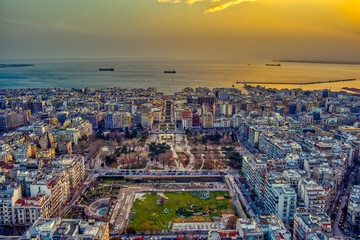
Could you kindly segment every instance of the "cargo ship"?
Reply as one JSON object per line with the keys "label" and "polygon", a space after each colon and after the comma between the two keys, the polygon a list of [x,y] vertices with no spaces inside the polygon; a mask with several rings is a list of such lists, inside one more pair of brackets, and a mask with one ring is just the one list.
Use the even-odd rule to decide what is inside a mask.
{"label": "cargo ship", "polygon": [[114,71],[114,68],[99,68],[99,71]]}
{"label": "cargo ship", "polygon": [[281,64],[266,64],[266,66],[281,66]]}
{"label": "cargo ship", "polygon": [[164,71],[164,73],[168,73],[175,74],[177,72],[174,70],[170,71]]}

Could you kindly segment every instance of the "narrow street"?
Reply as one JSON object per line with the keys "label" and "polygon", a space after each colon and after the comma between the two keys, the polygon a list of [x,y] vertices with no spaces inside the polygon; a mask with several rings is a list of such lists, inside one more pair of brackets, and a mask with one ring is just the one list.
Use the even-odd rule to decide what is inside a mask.
{"label": "narrow street", "polygon": [[[346,212],[344,212],[344,209],[347,204],[347,200],[348,200],[351,189],[355,182],[355,177],[352,175],[350,175],[349,179],[348,177],[348,182],[345,189],[338,189],[342,191],[338,191],[338,194],[341,194],[339,197],[339,201],[340,205],[335,219],[333,223],[332,230],[333,234],[336,236],[343,236],[343,234],[339,226],[342,217],[344,214],[344,223],[346,220]],[[344,190],[345,194],[342,194],[342,193]],[[334,209],[337,206],[333,206]]]}

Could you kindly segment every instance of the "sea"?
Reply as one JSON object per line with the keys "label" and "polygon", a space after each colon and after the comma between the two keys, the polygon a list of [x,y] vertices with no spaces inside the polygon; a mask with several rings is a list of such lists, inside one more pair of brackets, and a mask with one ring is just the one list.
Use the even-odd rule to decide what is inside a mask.
{"label": "sea", "polygon": [[[360,88],[360,65],[282,62],[280,66],[265,66],[273,61],[254,61],[232,62],[161,59],[43,59],[41,60],[1,60],[0,64],[31,64],[35,66],[23,67],[0,68],[0,88],[67,88],[83,88],[87,87],[97,89],[113,87],[128,88],[143,88],[154,87],[166,94],[171,94],[181,91],[184,87],[233,88],[243,89],[245,82],[280,82],[286,84],[249,84],[253,86],[259,85],[271,88],[301,88],[305,90],[322,89],[329,89],[333,91],[337,91],[344,87],[351,87]],[[335,80],[356,78],[357,81],[328,83],[307,85],[287,84],[295,82],[299,83]],[[114,71],[99,71],[99,68],[114,68]],[[165,73],[163,72],[175,70],[177,74]]]}

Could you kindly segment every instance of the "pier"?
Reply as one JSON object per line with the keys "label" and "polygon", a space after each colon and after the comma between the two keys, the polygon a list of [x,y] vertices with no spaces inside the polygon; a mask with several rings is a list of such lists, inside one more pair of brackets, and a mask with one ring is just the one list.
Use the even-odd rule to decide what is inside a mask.
{"label": "pier", "polygon": [[353,78],[355,79],[351,79],[333,80],[322,81],[304,82],[268,82],[263,82],[245,81],[240,82],[238,81],[235,83],[240,84],[275,84],[292,85],[304,85],[319,84],[328,83],[341,82],[354,81],[357,79]]}

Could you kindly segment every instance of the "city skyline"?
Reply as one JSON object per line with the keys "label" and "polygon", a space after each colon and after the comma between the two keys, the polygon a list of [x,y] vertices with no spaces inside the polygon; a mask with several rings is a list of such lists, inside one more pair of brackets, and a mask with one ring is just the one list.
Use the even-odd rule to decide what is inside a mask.
{"label": "city skyline", "polygon": [[360,9],[360,1],[352,0],[337,1],[333,0],[320,0],[316,1],[302,0],[289,1],[280,0],[236,1],[224,0],[220,1],[200,0],[180,1],[176,0],[98,1],[51,1],[35,0],[30,2],[5,0],[0,3],[0,22],[1,32],[0,45],[1,59],[52,58],[154,58],[212,59],[233,61],[264,59],[286,59],[359,62],[360,18],[357,13]]}
{"label": "city skyline", "polygon": [[28,240],[43,239],[143,240],[281,240],[360,239],[360,0],[63,0],[59,1],[39,0],[0,0],[0,238]]}

